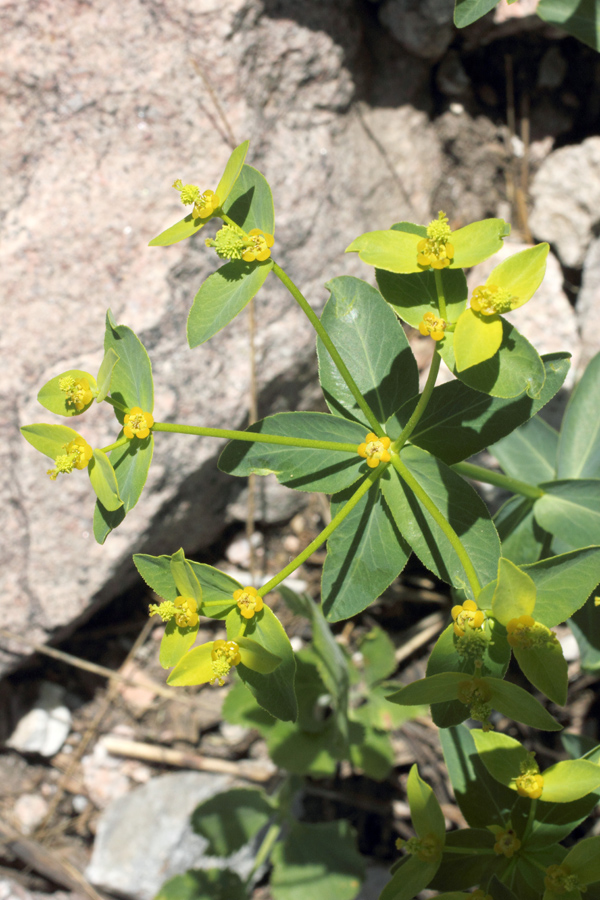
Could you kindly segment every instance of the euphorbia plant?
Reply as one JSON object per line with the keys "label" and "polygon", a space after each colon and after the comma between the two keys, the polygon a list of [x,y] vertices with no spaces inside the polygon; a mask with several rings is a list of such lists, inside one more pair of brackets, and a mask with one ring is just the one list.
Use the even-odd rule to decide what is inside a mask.
{"label": "euphorbia plant", "polygon": [[[529,769],[513,771],[514,749],[494,733],[498,713],[534,728],[556,731],[562,726],[535,696],[505,679],[512,652],[529,683],[557,705],[567,702],[567,667],[553,629],[581,609],[600,581],[600,521],[577,489],[561,488],[574,518],[581,509],[587,525],[561,528],[572,540],[552,553],[552,541],[541,544],[532,559],[513,560],[511,522],[503,526],[506,553],[489,511],[464,475],[501,485],[537,508],[549,523],[557,501],[556,488],[475,467],[463,460],[525,426],[559,389],[569,369],[569,354],[540,354],[501,314],[528,301],[543,279],[548,246],[543,243],[505,259],[469,299],[463,268],[476,265],[500,250],[510,228],[496,217],[453,229],[444,212],[426,226],[404,222],[358,237],[347,249],[374,267],[379,290],[356,277],[339,276],[326,283],[330,296],[320,317],[277,261],[272,193],[264,177],[245,162],[247,142],[235,149],[215,190],[176,181],[174,186],[192,212],[150,242],[156,247],[187,239],[216,219],[223,225],[204,243],[226,262],[199,287],[189,314],[187,333],[190,348],[206,342],[240,313],[270,275],[277,277],[310,320],[316,331],[320,381],[329,412],[277,413],[242,431],[162,421],[154,403],[151,363],[139,337],[107,313],[104,360],[97,378],[77,369],[58,375],[42,388],[38,399],[47,409],[72,418],[89,413],[94,398],[112,405],[120,430],[112,444],[96,449],[70,427],[39,424],[22,429],[30,443],[53,460],[52,478],[87,467],[95,494],[94,535],[101,544],[139,501],[152,459],[153,442],[169,432],[229,441],[218,462],[222,470],[236,476],[272,473],[288,488],[331,494],[331,521],[315,539],[264,585],[243,585],[213,567],[190,560],[174,547],[164,556],[135,555],[137,570],[163,601],[150,609],[167,623],[159,655],[171,685],[223,684],[234,669],[256,700],[254,714],[267,735],[277,735],[277,719],[285,723],[285,740],[334,759],[361,760],[354,750],[372,723],[356,706],[349,671],[326,626],[364,611],[399,576],[412,552],[455,593],[450,622],[432,650],[425,678],[395,690],[387,699],[397,706],[429,704],[442,733],[450,774],[459,797],[461,783],[481,781],[495,798],[495,808],[467,819],[472,828],[445,835],[443,817],[430,790],[413,769],[407,787],[417,838],[407,841],[408,861],[400,862],[384,892],[385,900],[408,900],[425,887],[459,891],[479,884],[480,896],[542,898],[564,890],[574,898],[597,878],[590,856],[596,844],[583,841],[578,855],[559,844],[593,807],[600,782],[597,756],[558,765],[579,787],[559,797],[548,791],[556,777],[539,773],[520,744],[516,744]],[[300,721],[294,681],[296,665],[291,645],[271,606],[273,591],[326,541],[321,613],[312,615],[310,599],[299,605],[320,636],[313,651],[301,658]],[[292,900],[285,854],[298,852],[279,841],[285,830],[269,830],[258,856],[275,861],[272,891],[275,900]],[[419,392],[418,368],[400,319],[432,339],[433,358],[423,391]],[[324,690],[328,691],[335,718],[330,729],[317,727],[310,708]],[[195,646],[201,616],[219,621],[223,629],[220,638]],[[329,893],[331,871],[325,863],[314,883]],[[449,383],[435,386],[442,360],[456,377]],[[462,766],[454,765],[449,741],[462,742]],[[600,476],[600,463],[586,474],[592,496]],[[354,897],[359,881],[346,879],[341,896]],[[456,727],[470,717],[483,725],[479,732]],[[261,798],[261,822],[276,807]],[[597,431],[592,457],[600,461]]]}

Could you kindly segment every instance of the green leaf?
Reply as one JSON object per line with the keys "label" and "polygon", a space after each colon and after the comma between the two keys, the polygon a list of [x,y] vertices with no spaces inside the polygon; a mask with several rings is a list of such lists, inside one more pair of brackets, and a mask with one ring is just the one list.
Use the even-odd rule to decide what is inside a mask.
{"label": "green leaf", "polygon": [[[230,441],[219,458],[219,469],[235,476],[246,476],[252,473],[263,475],[274,473],[280,483],[297,490],[335,493],[353,484],[363,473],[364,461],[355,451],[337,451],[245,441]],[[267,417],[250,426],[247,431],[268,434],[353,444],[357,448],[365,437],[364,426],[339,417],[317,412],[286,412]]]}
{"label": "green leaf", "polygon": [[270,187],[264,176],[254,168],[248,165],[244,165],[232,191],[223,206],[223,210],[233,221],[247,232],[256,227],[273,236],[275,232],[275,222],[273,201]]}
{"label": "green leaf", "polygon": [[510,226],[503,219],[491,218],[472,223],[452,232],[451,241],[454,247],[454,256],[450,267],[462,269],[474,266],[498,252],[503,247],[503,239],[510,234]]}
{"label": "green leaf", "polygon": [[380,895],[379,900],[411,900],[425,888],[427,887],[438,870],[441,860],[434,863],[427,863],[420,860],[415,856],[409,856],[394,873]]}
{"label": "green leaf", "polygon": [[559,762],[542,772],[544,780],[543,792],[540,800],[561,803],[574,801],[584,797],[600,787],[600,765],[584,760],[579,759]]}
{"label": "green leaf", "polygon": [[560,643],[554,642],[525,649],[513,648],[514,655],[523,673],[530,683],[551,700],[561,706],[565,705],[567,699],[568,683],[568,667]]}
{"label": "green leaf", "polygon": [[92,459],[87,467],[92,487],[98,499],[107,510],[114,511],[124,505],[119,495],[119,489],[115,472],[107,455],[102,450],[94,450]]}
{"label": "green leaf", "polygon": [[600,396],[600,352],[591,360],[569,401],[562,424],[558,458],[558,477],[562,479],[567,478],[600,478],[600,417],[598,413],[598,396]]}
{"label": "green leaf", "polygon": [[[419,381],[417,364],[403,329],[396,316],[375,288],[361,280],[350,276],[340,276],[325,284],[331,295],[321,315],[321,322],[379,422],[384,423],[407,398],[418,393]],[[333,413],[360,421],[371,431],[371,426],[367,421],[320,339],[317,343],[320,382],[328,405]]]}
{"label": "green leaf", "polygon": [[54,461],[59,455],[63,454],[66,445],[79,436],[78,432],[67,426],[50,424],[39,423],[21,427],[20,431],[22,435],[34,448]]}
{"label": "green leaf", "polygon": [[588,884],[600,881],[600,835],[596,835],[583,839],[570,849],[562,862],[570,871],[575,873],[580,883],[587,885]]}
{"label": "green leaf", "polygon": [[522,480],[534,485],[554,479],[556,471],[556,460],[559,434],[539,416],[535,416],[497,443],[491,445],[489,449],[509,476]]}
{"label": "green leaf", "polygon": [[456,0],[454,15],[454,23],[457,28],[463,28],[471,24],[481,18],[497,5],[498,0]]}
{"label": "green leaf", "polygon": [[242,171],[249,146],[249,141],[247,140],[236,147],[231,154],[227,162],[223,173],[215,191],[222,206],[229,197]]}
{"label": "green leaf", "polygon": [[[439,460],[417,447],[407,446],[401,452],[402,460],[456,532],[470,557],[481,584],[485,584],[495,577],[500,556],[500,542],[486,506],[471,486]],[[383,494],[394,517],[399,530],[423,563],[440,578],[464,590],[472,599],[472,589],[461,563],[447,538],[428,512],[401,479],[394,469],[389,469],[381,480]]]}
{"label": "green leaf", "polygon": [[[223,718],[228,723],[241,725],[246,728],[255,728],[264,736],[280,724],[288,726],[288,723],[280,723],[260,706],[242,681],[237,679],[226,695],[222,709]],[[296,727],[291,724],[289,727]]]}
{"label": "green leaf", "polygon": [[[211,681],[214,677],[213,661],[212,659],[213,641],[194,647],[182,655],[178,660],[167,679],[167,684],[173,686],[186,686],[203,684]],[[177,645],[169,645],[169,649],[175,650]],[[175,621],[171,620],[170,625]]]}
{"label": "green leaf", "polygon": [[500,558],[498,568],[498,577],[492,601],[492,616],[505,626],[512,619],[524,615],[532,616],[535,605],[536,595],[535,584],[531,578],[507,559]]}
{"label": "green leaf", "polygon": [[399,690],[387,696],[388,701],[404,705],[427,705],[437,702],[442,702],[457,699],[460,685],[471,678],[472,676],[454,671],[450,671],[437,674],[412,682]]}
{"label": "green leaf", "polygon": [[496,286],[508,292],[511,296],[511,310],[517,309],[529,301],[541,284],[544,278],[549,247],[548,243],[541,243],[512,255],[493,268],[485,283],[486,287]]}
{"label": "green leaf", "polygon": [[498,351],[503,341],[503,320],[498,316],[484,316],[469,308],[462,313],[457,322],[453,338],[453,347],[457,371],[463,371],[491,359]]}
{"label": "green leaf", "polygon": [[523,565],[523,570],[533,579],[537,591],[535,611],[535,618],[547,627],[552,628],[568,619],[578,609],[583,605],[598,583],[600,568],[600,547],[589,547],[546,559],[531,565]]}
{"label": "green leaf", "polygon": [[[105,354],[112,348],[118,357],[112,371],[111,386],[111,397],[129,409],[138,405],[144,412],[152,413],[154,406],[154,399],[151,363],[143,344],[130,328],[124,325],[116,326],[108,310],[106,320],[106,327],[104,344]],[[122,422],[122,415],[118,415],[118,420]]]}
{"label": "green leaf", "polygon": [[355,833],[346,821],[338,820],[320,824],[293,823],[286,838],[275,845],[272,855],[273,870],[270,882],[270,890],[274,900],[306,900],[308,888],[311,900],[353,900],[360,888],[364,875],[364,861],[356,849]]}
{"label": "green leaf", "polygon": [[371,687],[393,673],[397,667],[395,656],[395,648],[393,643],[385,630],[375,625],[364,636],[359,645],[359,650],[362,656],[367,684]]}
{"label": "green leaf", "polygon": [[477,751],[473,737],[474,731],[462,725],[438,731],[446,764],[453,787],[457,803],[470,826],[474,828],[485,828],[490,824],[503,825],[510,816],[515,828],[522,819],[522,814],[518,812],[519,808],[528,810],[530,804],[519,798],[514,791],[496,781],[489,773]]}
{"label": "green leaf", "polygon": [[193,626],[181,627],[177,625],[175,618],[168,621],[161,641],[159,653],[159,661],[162,668],[167,669],[175,667],[189,650],[195,642],[199,628],[199,623]]}
{"label": "green leaf", "polygon": [[562,840],[584,821],[598,802],[599,796],[596,791],[577,800],[566,803],[552,803],[548,802],[538,805],[534,821],[527,839],[527,848],[532,850],[550,845]]}
{"label": "green leaf", "polygon": [[480,729],[472,729],[471,734],[481,760],[492,777],[505,786],[516,792],[514,781],[521,773],[521,767],[529,764],[529,754],[527,749],[516,740],[504,734],[493,731],[484,732]]}
{"label": "green leaf", "polygon": [[93,526],[95,538],[98,543],[103,544],[108,534],[122,522],[126,515],[136,504],[144,487],[152,460],[154,439],[152,433],[147,438],[140,440],[136,438],[124,445],[110,452],[110,460],[116,475],[119,492],[123,505],[114,511],[109,511],[98,500],[94,511]]}
{"label": "green leaf", "polygon": [[560,731],[562,727],[538,701],[528,692],[510,682],[499,679],[486,677],[485,681],[491,689],[491,704],[497,711],[514,720],[541,730],[552,731]]}
{"label": "green leaf", "polygon": [[[542,358],[546,373],[546,379],[540,397],[534,400],[525,395],[515,399],[495,398],[472,388],[457,380],[437,386],[434,390],[425,412],[411,435],[411,442],[430,452],[450,465],[467,458],[494,443],[532,416],[554,396],[563,383],[571,363],[566,354],[549,354]],[[417,396],[403,405],[385,427],[388,433],[394,440],[407,423],[418,401]]]}
{"label": "green leaf", "polygon": [[558,537],[569,546],[577,548],[600,544],[600,479],[574,479],[542,483],[540,487],[547,493],[535,502],[534,513],[536,520],[541,527]]}
{"label": "green leaf", "polygon": [[161,233],[150,241],[148,246],[169,246],[179,242],[195,234],[205,226],[214,216],[210,216],[205,218],[195,218],[191,212],[181,220]]}
{"label": "green leaf", "polygon": [[92,392],[97,389],[97,382],[91,374],[82,370],[72,369],[60,374],[49,381],[41,388],[37,396],[38,402],[47,409],[56,414],[68,417],[80,415],[90,407],[94,400],[93,396],[87,405],[80,410],[76,408],[74,404],[68,401],[67,393],[60,389],[59,383],[66,377],[70,377],[76,380],[81,379],[86,379]]}
{"label": "green leaf", "polygon": [[179,595],[171,572],[170,563],[171,557],[165,555],[157,557],[145,554],[135,554],[132,559],[141,577],[150,588],[163,599],[173,601]]}
{"label": "green leaf", "polygon": [[[261,674],[249,668],[242,663],[237,667],[237,673],[253,694],[260,705],[278,719],[285,721],[295,721],[297,714],[297,707],[294,686],[295,664],[294,654],[287,636],[279,621],[270,608],[265,604],[262,611],[250,620],[245,634],[260,644],[273,655],[280,658],[281,662],[271,674]],[[228,640],[236,640],[236,634],[230,633],[228,621]]]}
{"label": "green leaf", "polygon": [[196,347],[210,339],[236,317],[259,291],[273,266],[273,261],[269,259],[262,262],[247,263],[242,260],[234,260],[227,263],[206,279],[196,294],[189,315],[187,325],[187,337],[190,348]]}
{"label": "green leaf", "polygon": [[[377,269],[375,273],[379,289],[385,300],[394,310],[396,315],[417,329],[426,312],[433,312],[439,315],[439,305],[434,272],[430,270],[411,274],[399,274]],[[451,323],[456,321],[465,308],[468,294],[466,279],[461,269],[447,269],[440,272],[446,301],[447,321]]]}
{"label": "green leaf", "polygon": [[[327,545],[328,551],[322,574],[322,586],[323,608],[328,621],[333,622],[348,618],[360,612],[381,595],[402,570],[408,559],[410,549],[399,532],[385,500],[378,488],[371,488],[331,535]],[[331,503],[332,516],[336,515],[354,493],[353,487],[333,496]]]}
{"label": "green leaf", "polygon": [[235,788],[211,797],[196,807],[191,818],[191,824],[194,831],[209,842],[205,852],[209,855],[227,857],[233,854],[257,835],[260,830],[266,826],[273,815],[274,809],[272,803],[262,790],[248,788]]}
{"label": "green leaf", "polygon": [[362,261],[379,269],[397,273],[413,273],[422,272],[422,267],[417,264],[417,245],[422,238],[420,234],[394,230],[383,231],[379,230],[366,233],[356,238],[344,252],[358,252],[359,257]]}
{"label": "green leaf", "polygon": [[349,758],[352,765],[363,770],[364,774],[375,781],[385,781],[394,765],[395,754],[390,738],[384,731],[352,721],[350,725],[350,737]]}
{"label": "green leaf", "polygon": [[200,585],[189,562],[185,558],[183,549],[180,549],[171,556],[170,567],[171,574],[179,595],[188,598],[193,598],[196,603],[199,612],[202,606],[202,590]]}
{"label": "green leaf", "polygon": [[[228,161],[215,193],[219,199],[221,207],[225,208],[225,203],[235,184],[242,169],[250,141],[245,141],[234,149]],[[190,212],[184,219],[167,229],[150,241],[149,246],[168,246],[174,244],[191,236],[201,229],[215,215],[204,218],[194,218]]]}
{"label": "green leaf", "polygon": [[444,815],[437,799],[431,787],[420,778],[418,768],[415,763],[410,770],[407,782],[407,798],[409,803],[412,823],[415,831],[420,838],[433,834],[443,843],[446,835]]}
{"label": "green leaf", "polygon": [[198,870],[189,870],[168,880],[161,888],[157,894],[154,900],[248,900],[248,895],[244,884],[236,873],[228,869],[214,869]]}
{"label": "green leaf", "polygon": [[254,672],[264,675],[270,674],[281,664],[281,658],[268,651],[259,643],[249,638],[238,635],[236,641],[240,649],[240,654],[244,667]]}
{"label": "green leaf", "polygon": [[600,51],[600,26],[598,20],[596,0],[541,0],[536,10],[538,16],[543,20],[559,27],[595,50]]}
{"label": "green leaf", "polygon": [[503,556],[517,565],[532,563],[539,559],[547,541],[550,537],[536,522],[533,513],[533,500],[516,495],[508,500],[495,515],[494,520],[501,542]]}
{"label": "green leaf", "polygon": [[580,664],[582,669],[587,672],[597,672],[600,668],[600,616],[594,602],[590,599],[580,610],[576,611],[570,620],[569,624],[578,644],[580,653]]}
{"label": "green leaf", "polygon": [[214,618],[223,618],[236,604],[232,593],[242,587],[234,578],[209,565],[191,560],[187,560],[188,564],[202,587],[203,605],[202,614]]}
{"label": "green leaf", "polygon": [[98,403],[103,401],[110,391],[113,370],[119,358],[112,347],[106,351],[98,372],[97,381],[99,391],[96,399]]}
{"label": "green leaf", "polygon": [[473,388],[496,397],[509,398],[516,397],[526,392],[528,396],[537,399],[543,389],[546,375],[544,365],[537,352],[527,340],[506,320],[502,318],[503,338],[500,349],[493,358],[463,371],[457,371],[451,333],[447,335],[438,348],[442,358],[452,373],[459,379]]}

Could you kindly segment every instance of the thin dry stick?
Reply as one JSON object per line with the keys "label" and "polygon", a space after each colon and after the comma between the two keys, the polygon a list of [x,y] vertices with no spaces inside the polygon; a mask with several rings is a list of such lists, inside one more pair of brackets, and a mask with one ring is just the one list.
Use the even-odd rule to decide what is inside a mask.
{"label": "thin dry stick", "polygon": [[[43,837],[48,831],[48,826],[54,816],[68,783],[87,748],[95,735],[100,724],[118,694],[119,682],[112,681],[109,685],[106,695],[100,707],[73,754],[69,767],[59,781],[56,792],[51,801],[46,815],[36,832],[36,836]],[[126,666],[133,661],[138,651],[144,643],[153,627],[153,622],[149,619],[145,624],[124,661],[122,668]]]}
{"label": "thin dry stick", "polygon": [[256,760],[242,760],[238,762],[210,757],[146,743],[125,739],[107,734],[102,741],[103,747],[111,754],[158,764],[188,769],[193,769],[216,773],[229,774],[248,780],[262,782],[268,781],[276,772],[275,767],[267,766]]}
{"label": "thin dry stick", "polygon": [[529,225],[528,218],[527,201],[529,185],[529,165],[530,133],[529,96],[524,94],[521,107],[521,138],[523,145],[523,156],[521,160],[521,171],[520,184],[517,196],[518,202],[518,209],[521,229],[524,239],[529,243],[534,243]]}
{"label": "thin dry stick", "polygon": [[228,140],[232,149],[236,146],[235,135],[219,101],[217,94],[207,76],[201,66],[192,58],[191,63],[202,81],[209,94],[221,122],[227,134]]}
{"label": "thin dry stick", "polygon": [[508,145],[506,149],[508,160],[505,172],[507,197],[514,211],[516,203],[515,181],[513,169],[514,161],[513,139],[516,133],[516,124],[514,94],[513,61],[510,55],[506,54],[504,58],[505,64],[506,92],[506,116],[509,135]]}
{"label": "thin dry stick", "polygon": [[96,663],[81,659],[58,649],[43,644],[39,644],[21,635],[16,634],[5,629],[0,629],[0,636],[11,640],[20,641],[38,653],[58,660],[66,664],[98,675],[115,682],[145,689],[184,705],[189,706],[197,706],[197,699],[185,696],[178,695],[170,688],[154,683],[124,676],[118,671],[109,669]]}
{"label": "thin dry stick", "polygon": [[81,872],[67,860],[63,859],[56,853],[46,848],[33,839],[25,837],[5,823],[0,822],[0,843],[4,844],[18,859],[31,869],[53,882],[72,891],[83,892],[94,900],[103,900],[102,896],[87,882]]}
{"label": "thin dry stick", "polygon": [[426,617],[406,632],[408,639],[395,651],[395,659],[398,664],[410,656],[414,651],[418,649],[436,636],[443,626],[447,616],[439,611]]}

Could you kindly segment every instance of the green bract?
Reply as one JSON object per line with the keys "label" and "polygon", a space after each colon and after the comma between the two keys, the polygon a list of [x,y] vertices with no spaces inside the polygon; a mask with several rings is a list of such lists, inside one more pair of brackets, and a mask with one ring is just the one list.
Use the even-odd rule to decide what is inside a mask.
{"label": "green bract", "polygon": [[[358,253],[362,261],[386,271],[406,274],[420,272],[425,269],[417,263],[417,244],[427,236],[426,228],[408,223],[401,223],[388,231],[375,231],[366,233],[355,239],[345,251]],[[486,219],[469,225],[452,232],[449,239],[454,247],[454,255],[450,262],[450,268],[465,268],[473,266],[490,257],[502,247],[503,240],[510,232],[510,226],[501,219]]]}
{"label": "green bract", "polygon": [[[183,219],[160,234],[149,242],[149,246],[166,246],[174,244],[191,236],[200,230],[216,213],[206,218],[195,218],[191,212]],[[227,163],[223,174],[215,191],[222,207],[230,194],[241,171],[249,146],[249,141],[243,141],[232,153]]]}

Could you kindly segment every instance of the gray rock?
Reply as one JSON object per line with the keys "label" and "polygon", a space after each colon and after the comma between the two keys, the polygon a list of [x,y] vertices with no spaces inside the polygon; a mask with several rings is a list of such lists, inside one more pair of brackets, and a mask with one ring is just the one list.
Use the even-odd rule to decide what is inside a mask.
{"label": "gray rock", "polygon": [[381,22],[404,48],[419,57],[434,60],[441,58],[452,41],[454,34],[453,17],[454,5],[453,0],[385,0],[379,11],[379,17]]}
{"label": "gray rock", "polygon": [[[191,830],[190,815],[198,804],[231,786],[231,779],[227,776],[194,772],[161,775],[113,802],[100,817],[91,861],[85,873],[87,880],[96,887],[128,900],[151,900],[165,881],[192,868],[224,867],[224,860],[204,855],[208,842]],[[244,879],[249,874],[253,858],[249,850],[243,848],[226,862]]]}
{"label": "gray rock", "polygon": [[[386,73],[385,91],[395,98],[393,108],[356,105],[350,113],[361,50],[360,23],[352,0],[281,4],[271,17],[259,0],[179,0],[173,8],[107,0],[101,7],[76,4],[71,17],[50,2],[24,18],[13,5],[6,9],[3,75],[10,104],[3,112],[0,260],[5,304],[0,342],[5,363],[0,380],[0,412],[5,438],[1,443],[0,604],[11,629],[38,641],[62,637],[79,621],[138,580],[130,559],[133,552],[170,553],[182,546],[189,552],[207,545],[218,537],[245,482],[217,473],[215,465],[222,442],[160,434],[144,496],[102,548],[92,536],[93,496],[84,472],[49,482],[47,461],[20,438],[18,426],[40,421],[61,422],[36,404],[37,391],[46,380],[72,366],[95,372],[100,361],[106,307],[141,336],[151,356],[156,386],[155,416],[159,420],[238,428],[246,424],[249,377],[248,324],[244,314],[206,345],[190,353],[185,342],[185,320],[195,292],[218,262],[197,238],[168,248],[147,248],[149,239],[183,215],[171,183],[177,177],[214,187],[231,149],[205,80],[209,79],[238,141],[251,138],[249,162],[265,172],[272,184],[278,217],[274,254],[318,310],[328,297],[322,283],[340,273],[372,278],[372,271],[343,250],[358,233],[406,219],[425,222],[435,213],[430,198],[443,178],[440,142],[426,114],[405,104],[414,91],[415,62]],[[259,414],[311,406],[315,397],[314,335],[305,317],[272,275],[257,299]],[[72,423],[96,447],[115,439],[115,419],[103,404]],[[0,660],[0,671],[12,667],[23,649],[16,641]],[[40,46],[39,33],[53,36]]]}
{"label": "gray rock", "polygon": [[41,684],[38,698],[33,708],[19,720],[15,729],[6,742],[6,746],[21,752],[37,753],[47,757],[53,757],[61,748],[69,734],[71,725],[71,714],[64,702],[66,691],[61,685],[44,681]]}
{"label": "gray rock", "polygon": [[549,241],[555,249],[562,264],[571,267],[581,267],[593,235],[594,226],[600,221],[600,137],[590,137],[578,145],[563,147],[551,153],[541,165],[532,182],[531,193],[533,208],[529,220],[530,227],[536,239]]}
{"label": "gray rock", "polygon": [[582,347],[582,369],[600,349],[600,239],[596,238],[590,245],[584,262],[582,283],[577,299],[575,309]]}

